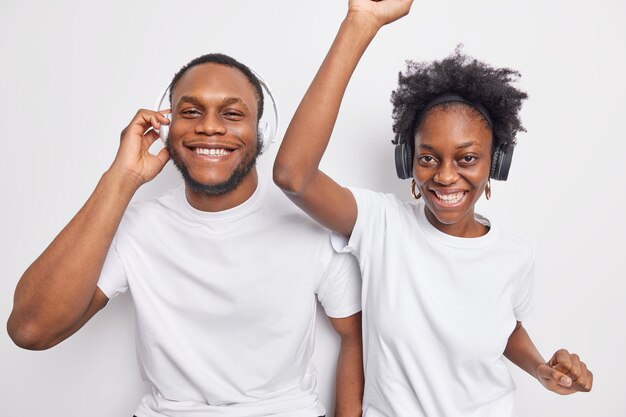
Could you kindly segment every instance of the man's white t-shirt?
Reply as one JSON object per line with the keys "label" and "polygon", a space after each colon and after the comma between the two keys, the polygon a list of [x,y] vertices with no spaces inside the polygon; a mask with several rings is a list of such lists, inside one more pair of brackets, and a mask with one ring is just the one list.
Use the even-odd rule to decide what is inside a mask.
{"label": "man's white t-shirt", "polygon": [[330,317],[346,317],[360,311],[360,276],[357,263],[350,255],[336,253],[332,248],[329,233],[303,214],[274,186],[261,181],[255,193],[240,206],[220,212],[201,212],[188,205],[183,185],[157,199],[132,204],[125,213],[106,260],[98,285],[109,299],[130,289],[136,316],[138,361],[142,375],[151,385],[152,392],[144,397],[135,413],[139,417],[175,416],[180,417],[258,417],[262,416],[315,417],[325,414],[324,406],[318,402],[318,379],[311,358],[313,351],[317,297]]}
{"label": "man's white t-shirt", "polygon": [[[534,269],[533,252],[528,242],[492,226],[486,235],[476,238],[458,238],[443,233],[430,224],[425,215],[423,202],[403,203],[393,195],[352,188],[358,207],[358,217],[349,242],[338,236],[333,240],[337,249],[353,253],[359,259],[363,280],[362,295],[364,356],[366,381],[364,399],[364,416],[459,417],[509,417],[514,415],[514,384],[503,360],[503,352],[517,320],[522,321],[530,308]],[[489,225],[485,219],[477,215],[477,220]]]}

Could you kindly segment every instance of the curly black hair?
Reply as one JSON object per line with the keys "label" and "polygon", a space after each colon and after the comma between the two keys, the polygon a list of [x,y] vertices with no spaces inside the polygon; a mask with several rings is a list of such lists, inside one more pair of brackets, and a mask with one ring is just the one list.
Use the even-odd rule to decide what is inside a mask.
{"label": "curly black hair", "polygon": [[183,66],[174,76],[170,84],[169,99],[171,107],[172,101],[172,91],[182,76],[190,69],[195,66],[207,63],[211,63],[223,65],[235,68],[244,74],[254,88],[257,98],[257,106],[258,110],[257,119],[258,121],[262,117],[264,108],[264,97],[262,87],[260,81],[250,68],[242,63],[227,55],[219,53],[212,53],[203,55],[192,60]]}
{"label": "curly black hair", "polygon": [[[428,62],[407,61],[407,70],[403,73],[399,73],[399,84],[397,89],[392,92],[391,99],[393,106],[393,131],[397,134],[392,143],[407,143],[413,149],[413,137],[423,117],[423,112],[431,100],[445,93],[456,93],[471,102],[480,104],[486,108],[492,120],[493,149],[500,144],[515,143],[516,132],[525,131],[518,114],[523,100],[527,98],[528,94],[510,85],[520,77],[519,72],[508,68],[494,68],[485,63],[464,55],[461,51],[462,45],[458,45],[452,55],[440,61]],[[463,103],[444,103],[434,107],[452,105],[469,106]]]}

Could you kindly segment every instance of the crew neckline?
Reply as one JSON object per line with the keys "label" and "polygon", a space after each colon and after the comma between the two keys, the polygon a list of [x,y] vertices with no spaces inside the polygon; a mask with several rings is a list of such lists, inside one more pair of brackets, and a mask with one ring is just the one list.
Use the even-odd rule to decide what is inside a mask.
{"label": "crew neckline", "polygon": [[186,197],[185,189],[186,185],[183,183],[176,191],[176,199],[186,212],[194,217],[206,220],[213,221],[228,220],[243,216],[252,210],[257,206],[262,194],[266,188],[265,181],[259,176],[256,188],[252,195],[246,200],[240,204],[231,208],[225,210],[214,212],[203,211],[195,208],[190,204]]}
{"label": "crew neckline", "polygon": [[498,231],[487,218],[477,213],[474,213],[474,219],[488,228],[487,233],[482,236],[476,237],[459,237],[450,235],[441,231],[431,224],[425,213],[426,206],[423,201],[418,202],[417,212],[418,222],[426,234],[441,243],[451,246],[467,248],[473,248],[484,247],[493,241],[498,233]]}

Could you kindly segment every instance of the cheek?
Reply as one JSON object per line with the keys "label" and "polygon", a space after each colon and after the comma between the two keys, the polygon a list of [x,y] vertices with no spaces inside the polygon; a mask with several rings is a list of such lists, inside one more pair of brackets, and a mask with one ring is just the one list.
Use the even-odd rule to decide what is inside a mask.
{"label": "cheek", "polygon": [[489,180],[490,172],[490,162],[484,162],[476,165],[467,170],[466,177],[469,181],[476,185],[479,188],[483,188]]}
{"label": "cheek", "polygon": [[414,162],[413,175],[416,182],[419,187],[423,186],[428,180],[432,178],[435,173],[435,169],[421,166]]}
{"label": "cheek", "polygon": [[176,119],[171,122],[169,128],[169,140],[175,140],[181,137],[192,128],[190,125],[189,121],[182,119]]}
{"label": "cheek", "polygon": [[241,138],[245,138],[252,137],[252,129],[246,124],[247,125],[239,124],[233,124],[229,126],[227,130],[230,135]]}
{"label": "cheek", "polygon": [[228,132],[227,134],[234,138],[238,138],[242,142],[248,145],[245,146],[253,147],[250,145],[254,144],[256,148],[256,143],[258,138],[257,133],[257,128],[256,124],[247,123],[243,124],[239,123],[240,124],[234,124],[228,127]]}

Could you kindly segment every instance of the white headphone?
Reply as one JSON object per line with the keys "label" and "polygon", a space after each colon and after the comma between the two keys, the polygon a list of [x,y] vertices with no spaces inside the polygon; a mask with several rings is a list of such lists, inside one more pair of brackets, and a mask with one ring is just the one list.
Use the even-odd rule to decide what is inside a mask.
{"label": "white headphone", "polygon": [[[272,143],[276,141],[279,129],[279,114],[278,107],[270,88],[263,78],[255,71],[251,69],[250,70],[259,82],[264,93],[264,103],[267,103],[267,97],[271,101],[274,117],[268,121],[266,117],[267,113],[266,111],[259,121],[259,125],[260,137],[262,144],[261,153],[265,153]],[[160,96],[155,108],[156,112],[160,110],[164,100],[169,96],[171,85],[170,83],[165,89]],[[161,125],[159,130],[161,141],[166,144],[169,133],[169,125]],[[171,121],[171,113],[164,115]]]}

